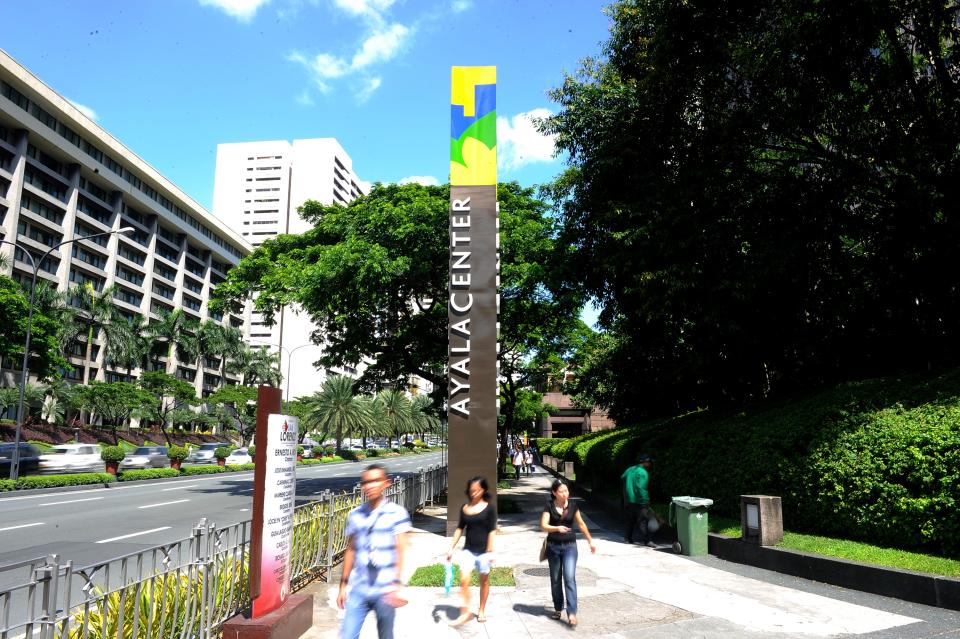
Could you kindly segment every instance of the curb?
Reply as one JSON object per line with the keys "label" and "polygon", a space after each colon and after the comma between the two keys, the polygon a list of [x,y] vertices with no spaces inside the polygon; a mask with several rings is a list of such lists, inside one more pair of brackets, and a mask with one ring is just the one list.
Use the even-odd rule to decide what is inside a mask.
{"label": "curb", "polygon": [[[744,543],[739,539],[708,533],[708,552],[720,559],[850,589],[926,605],[960,611],[960,579],[879,566],[785,549]],[[620,515],[620,506],[602,495],[593,495],[591,490],[582,487],[545,465],[541,465],[545,470],[567,482],[572,492],[606,511],[608,515]]]}

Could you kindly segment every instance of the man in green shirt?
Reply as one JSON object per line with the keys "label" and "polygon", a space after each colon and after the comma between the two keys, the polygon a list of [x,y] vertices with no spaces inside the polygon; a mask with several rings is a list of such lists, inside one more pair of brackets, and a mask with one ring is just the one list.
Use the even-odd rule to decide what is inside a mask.
{"label": "man in green shirt", "polygon": [[624,502],[627,518],[624,541],[628,543],[634,543],[634,532],[638,538],[636,543],[651,547],[657,547],[650,539],[648,527],[648,519],[650,515],[650,501],[648,488],[649,482],[649,470],[653,461],[652,457],[647,454],[639,454],[637,460],[637,464],[626,469],[622,475]]}

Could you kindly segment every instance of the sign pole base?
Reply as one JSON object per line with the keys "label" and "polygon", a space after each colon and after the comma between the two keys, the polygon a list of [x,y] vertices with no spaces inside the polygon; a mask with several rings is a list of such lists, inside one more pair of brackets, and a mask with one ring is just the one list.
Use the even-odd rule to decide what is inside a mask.
{"label": "sign pole base", "polygon": [[290,595],[282,605],[272,612],[257,618],[247,618],[242,615],[235,616],[225,622],[222,631],[222,639],[297,639],[307,632],[313,625],[313,595]]}

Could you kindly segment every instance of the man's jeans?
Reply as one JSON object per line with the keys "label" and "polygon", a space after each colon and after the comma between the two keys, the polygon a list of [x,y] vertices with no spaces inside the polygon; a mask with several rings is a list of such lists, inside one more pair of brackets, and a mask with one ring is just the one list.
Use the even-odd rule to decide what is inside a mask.
{"label": "man's jeans", "polygon": [[626,509],[627,521],[624,536],[626,543],[634,543],[634,532],[638,533],[639,540],[636,543],[645,544],[650,541],[648,529],[649,504],[642,504],[628,503]]}
{"label": "man's jeans", "polygon": [[547,551],[547,559],[549,567],[551,586],[551,592],[555,611],[562,611],[564,607],[564,593],[566,596],[566,609],[569,615],[575,615],[577,611],[576,567],[578,554],[576,542],[559,544],[548,542]]}
{"label": "man's jeans", "polygon": [[365,619],[371,610],[375,612],[377,623],[379,639],[393,639],[395,608],[385,602],[383,594],[371,594],[355,587],[349,594],[345,607],[345,614],[341,628],[340,639],[358,639]]}

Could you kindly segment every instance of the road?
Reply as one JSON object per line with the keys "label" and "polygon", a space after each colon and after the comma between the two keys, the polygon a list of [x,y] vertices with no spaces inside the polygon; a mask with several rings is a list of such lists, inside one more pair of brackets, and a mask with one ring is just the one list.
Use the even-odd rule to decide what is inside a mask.
{"label": "road", "polygon": [[[201,517],[220,527],[251,519],[253,471],[124,485],[120,483],[110,488],[0,498],[0,566],[53,553],[82,566],[187,537]],[[367,463],[340,463],[298,467],[296,489],[298,504],[315,498],[324,491],[349,489],[359,481],[359,475]],[[441,452],[376,460],[384,464],[391,475],[413,473],[419,468],[440,464]]]}

